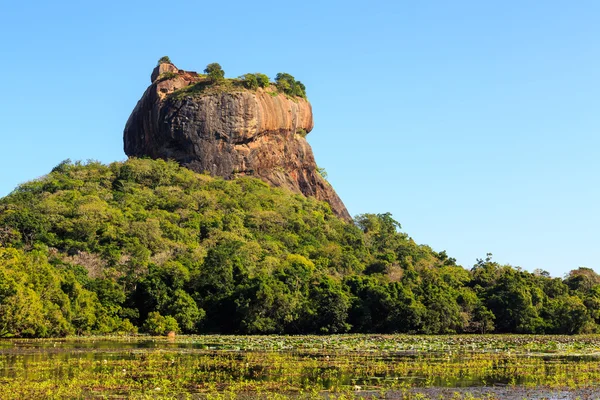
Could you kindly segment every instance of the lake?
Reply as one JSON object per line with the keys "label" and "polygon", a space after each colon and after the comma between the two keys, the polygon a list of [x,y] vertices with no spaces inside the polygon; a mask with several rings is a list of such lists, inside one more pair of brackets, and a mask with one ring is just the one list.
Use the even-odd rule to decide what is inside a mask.
{"label": "lake", "polygon": [[233,336],[209,335],[170,338],[137,336],[127,337],[81,337],[54,339],[0,339],[0,399],[75,398],[167,398],[171,399],[298,398],[358,399],[364,398],[417,399],[600,399],[600,336],[468,335],[415,336],[407,335],[266,336]]}

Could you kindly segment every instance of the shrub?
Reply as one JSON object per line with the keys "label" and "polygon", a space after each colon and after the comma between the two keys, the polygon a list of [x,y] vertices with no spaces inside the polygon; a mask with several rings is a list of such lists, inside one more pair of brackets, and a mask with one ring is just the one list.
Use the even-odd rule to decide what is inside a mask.
{"label": "shrub", "polygon": [[164,334],[171,332],[179,333],[180,331],[177,321],[174,317],[170,316],[166,316],[165,319],[165,330]]}
{"label": "shrub", "polygon": [[157,64],[159,65],[163,63],[168,63],[173,64],[168,56],[164,56],[159,59]]}
{"label": "shrub", "polygon": [[255,73],[254,75],[256,76],[258,83],[259,86],[263,88],[265,88],[269,86],[270,84],[270,80],[268,76],[264,74],[260,73]]}
{"label": "shrub", "polygon": [[258,88],[259,84],[256,75],[251,73],[244,74],[241,78],[245,87],[249,89],[254,90]]}
{"label": "shrub", "polygon": [[278,73],[275,78],[276,86],[279,90],[287,94],[292,94],[293,88],[295,81],[294,77],[289,74],[285,73]]}
{"label": "shrub", "polygon": [[306,90],[305,86],[300,81],[296,81],[294,77],[287,73],[278,73],[275,79],[276,85],[278,89],[288,95],[293,96],[297,96],[305,98],[306,96],[305,90]]}
{"label": "shrub", "polygon": [[301,82],[299,81],[295,81],[294,95],[305,98],[306,96],[306,89],[305,85]]}
{"label": "shrub", "polygon": [[257,89],[258,87],[267,88],[270,84],[270,80],[268,76],[264,74],[260,73],[248,73],[241,76],[242,81],[245,87],[249,89]]}
{"label": "shrub", "polygon": [[123,334],[136,334],[138,330],[138,328],[131,323],[129,319],[123,319],[119,325],[117,332]]}
{"label": "shrub", "polygon": [[144,331],[152,335],[164,335],[171,331],[179,332],[179,327],[177,322],[174,317],[168,316],[164,317],[158,312],[150,312],[143,326],[143,331]]}
{"label": "shrub", "polygon": [[327,179],[328,174],[327,173],[325,169],[326,168],[318,167],[317,166],[316,171],[322,178]]}

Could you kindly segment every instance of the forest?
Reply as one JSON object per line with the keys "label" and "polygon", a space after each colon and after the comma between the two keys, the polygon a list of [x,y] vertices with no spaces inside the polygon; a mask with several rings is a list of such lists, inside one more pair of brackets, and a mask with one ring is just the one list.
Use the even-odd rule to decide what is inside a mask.
{"label": "forest", "polygon": [[96,162],[61,162],[48,175],[21,185],[0,201],[0,337],[54,337],[77,335],[144,332],[161,335],[171,331],[186,333],[256,334],[411,333],[547,333],[574,334],[600,331],[600,276],[588,268],[575,269],[561,279],[541,270],[530,272],[514,266],[497,264],[489,253],[466,269],[445,253],[414,242],[389,213],[356,215],[352,224],[334,217],[328,204],[267,185],[258,179],[242,177],[229,181],[194,172],[162,160],[132,159],[107,165]]}

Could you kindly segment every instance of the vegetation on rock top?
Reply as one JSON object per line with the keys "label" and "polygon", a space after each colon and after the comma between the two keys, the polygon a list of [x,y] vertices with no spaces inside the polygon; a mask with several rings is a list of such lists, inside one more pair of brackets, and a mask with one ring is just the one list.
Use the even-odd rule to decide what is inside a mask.
{"label": "vegetation on rock top", "polygon": [[[178,99],[187,96],[197,95],[203,93],[238,91],[244,89],[255,90],[259,88],[270,89],[272,93],[281,92],[292,98],[299,97],[306,99],[306,89],[305,85],[298,81],[291,75],[287,73],[278,73],[273,84],[267,75],[260,73],[247,73],[237,78],[225,78],[225,73],[219,63],[210,63],[204,70],[205,75],[198,74],[198,81],[171,94],[171,96]],[[159,77],[160,81],[173,78],[178,75],[174,73],[164,73]],[[160,59],[158,63],[172,63],[166,55]]]}
{"label": "vegetation on rock top", "polygon": [[163,56],[158,60],[157,65],[159,65],[163,63],[167,63],[172,64],[172,63],[169,57],[167,56]]}

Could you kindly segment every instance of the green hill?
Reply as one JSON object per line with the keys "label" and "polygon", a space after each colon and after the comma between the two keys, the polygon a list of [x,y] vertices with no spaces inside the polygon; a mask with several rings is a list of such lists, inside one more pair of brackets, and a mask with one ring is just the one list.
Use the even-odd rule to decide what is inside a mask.
{"label": "green hill", "polygon": [[188,333],[212,332],[227,333],[458,332],[533,332],[572,333],[596,331],[600,320],[600,277],[587,268],[574,271],[564,280],[496,264],[488,257],[467,271],[445,254],[415,243],[389,214],[368,214],[356,216],[353,225],[333,216],[328,204],[270,186],[254,178],[240,178],[228,181],[192,172],[171,162],[133,159],[123,163],[61,163],[47,176],[20,186],[0,202],[0,337],[40,337],[79,334],[145,331],[160,334],[173,330]]}

